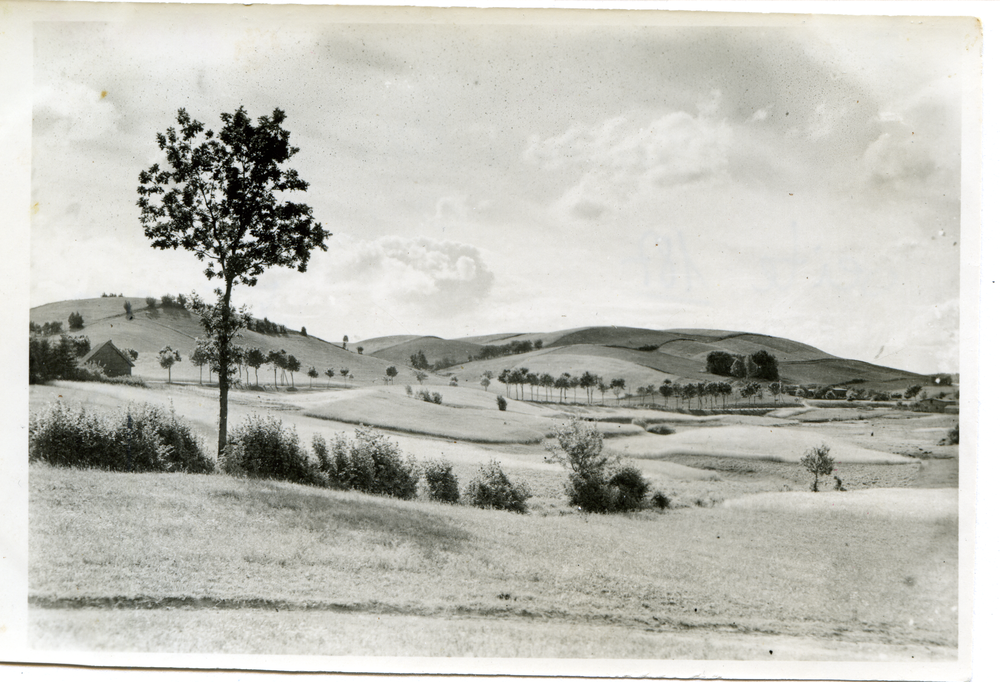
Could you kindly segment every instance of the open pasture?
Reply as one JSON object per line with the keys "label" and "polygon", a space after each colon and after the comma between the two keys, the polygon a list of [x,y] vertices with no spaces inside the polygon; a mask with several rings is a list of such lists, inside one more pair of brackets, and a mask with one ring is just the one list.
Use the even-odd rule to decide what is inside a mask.
{"label": "open pasture", "polygon": [[794,427],[773,427],[736,425],[691,429],[665,436],[649,435],[608,443],[608,448],[621,455],[639,458],[663,458],[672,455],[699,455],[719,457],[740,457],[797,463],[808,449],[825,443],[831,447],[831,456],[839,462],[882,464],[899,464],[912,463],[911,459],[890,453],[867,449],[851,443]]}
{"label": "open pasture", "polygon": [[404,432],[472,442],[491,443],[538,443],[545,437],[551,423],[538,417],[516,412],[502,412],[497,409],[494,397],[492,410],[456,407],[445,404],[440,405],[386,391],[368,391],[362,394],[312,405],[306,412],[306,416],[352,424],[362,424]]}
{"label": "open pasture", "polygon": [[[502,655],[495,642],[513,644],[508,655],[621,656],[609,646],[584,650],[574,632],[607,636],[609,644],[641,638],[629,650],[637,657],[689,656],[696,658],[838,658],[841,652],[878,650],[890,660],[953,658],[957,644],[957,522],[948,514],[921,517],[841,514],[807,506],[692,509],[624,516],[510,514],[427,502],[406,502],[274,482],[194,475],[135,475],[31,466],[29,594],[32,642],[54,648],[116,649],[141,622],[152,628],[136,640],[141,647],[173,652],[205,651],[202,636],[216,628],[233,636],[225,651],[380,655],[393,646],[396,653],[428,655]],[[264,633],[301,627],[318,648],[310,653]],[[361,628],[338,645],[320,644],[322,632],[336,633],[351,623]],[[699,646],[676,635],[697,633]],[[764,647],[771,640],[783,643],[773,654]],[[813,498],[849,497],[854,494],[828,493]],[[472,627],[474,636],[461,635],[462,624]]]}

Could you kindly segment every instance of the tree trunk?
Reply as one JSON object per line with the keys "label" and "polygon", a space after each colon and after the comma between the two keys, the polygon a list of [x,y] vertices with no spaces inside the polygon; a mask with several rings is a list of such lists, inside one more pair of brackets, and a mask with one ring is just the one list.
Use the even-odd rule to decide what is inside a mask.
{"label": "tree trunk", "polygon": [[225,290],[222,302],[222,329],[218,340],[219,344],[219,393],[220,399],[218,449],[219,462],[223,461],[227,442],[228,404],[229,380],[228,366],[229,362],[229,343],[230,307],[232,284],[232,279],[227,277]]}

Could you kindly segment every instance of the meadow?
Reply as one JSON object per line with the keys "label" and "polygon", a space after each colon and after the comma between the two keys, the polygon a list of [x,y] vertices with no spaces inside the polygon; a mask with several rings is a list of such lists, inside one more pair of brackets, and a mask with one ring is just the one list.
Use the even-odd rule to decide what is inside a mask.
{"label": "meadow", "polygon": [[[134,474],[58,468],[36,463],[30,467],[29,601],[32,645],[43,648],[106,650],[432,656],[869,660],[946,660],[957,656],[957,490],[946,473],[924,471],[930,464],[957,469],[957,446],[936,446],[956,417],[902,413],[867,420],[804,422],[787,409],[772,416],[722,415],[703,417],[617,406],[541,405],[511,400],[507,413],[496,410],[494,393],[464,387],[439,387],[444,406],[407,397],[401,385],[366,389],[283,392],[235,391],[231,396],[230,423],[256,413],[277,416],[307,444],[312,436],[351,435],[354,415],[378,422],[403,451],[421,461],[448,459],[463,487],[489,459],[497,459],[512,478],[527,483],[532,492],[526,515],[431,502],[423,487],[416,502],[219,474]],[[552,430],[572,415],[593,419],[610,437],[604,447],[627,454],[653,486],[669,498],[669,508],[621,515],[583,514],[566,504],[566,471],[551,458]],[[214,394],[207,386],[151,384],[149,388],[60,382],[31,388],[31,411],[57,399],[100,412],[143,401],[173,409],[208,443],[214,442]],[[849,492],[807,493],[810,476],[796,461],[803,448],[829,442]],[[637,424],[669,424],[674,435],[652,435]],[[909,439],[894,453],[886,447],[904,433]],[[273,635],[290,627],[302,636]]]}

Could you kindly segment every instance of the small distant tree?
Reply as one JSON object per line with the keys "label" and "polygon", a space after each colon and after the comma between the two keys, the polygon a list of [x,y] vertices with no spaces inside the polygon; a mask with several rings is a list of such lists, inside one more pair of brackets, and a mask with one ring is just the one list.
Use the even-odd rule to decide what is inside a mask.
{"label": "small distant tree", "polygon": [[199,368],[199,384],[202,384],[202,367],[210,363],[211,357],[210,342],[199,338],[196,342],[195,348],[189,359],[191,363]]}
{"label": "small distant tree", "polygon": [[159,353],[158,359],[161,367],[168,370],[168,383],[172,383],[172,366],[176,363],[181,361],[181,357],[180,353],[169,346],[165,346]]}
{"label": "small distant tree", "polygon": [[305,326],[303,326],[300,332],[301,336],[306,337],[308,336],[307,330]]}
{"label": "small distant tree", "polygon": [[673,394],[674,390],[671,381],[668,379],[663,381],[663,382],[658,389],[658,392],[664,397],[665,405],[667,400]]}
{"label": "small distant tree", "polygon": [[301,369],[301,363],[294,355],[288,354],[286,361],[286,367],[290,373],[292,388],[294,388],[294,373]]}
{"label": "small distant tree", "polygon": [[259,387],[259,380],[258,371],[261,366],[266,363],[267,358],[263,351],[259,348],[254,347],[248,350],[246,354],[245,360],[248,366],[253,368],[255,372],[255,385]]}
{"label": "small distant tree", "polygon": [[157,305],[157,300],[153,297],[150,296],[145,298],[145,302],[147,306],[147,308],[151,310],[155,310]]}
{"label": "small distant tree", "polygon": [[459,386],[458,385],[458,379],[456,376],[452,376],[450,380],[449,381],[449,385],[453,387]]}
{"label": "small distant tree", "polygon": [[333,377],[334,377],[336,373],[332,368],[328,368],[324,373],[328,378],[328,387],[329,387]]}
{"label": "small distant tree", "polygon": [[74,312],[69,315],[68,320],[69,330],[74,331],[78,330],[83,329],[84,325],[84,320],[82,316],[79,312]]}
{"label": "small distant tree", "polygon": [[419,370],[415,372],[415,378],[417,379],[418,383],[422,385],[423,381],[427,379],[428,375],[424,372]]}
{"label": "small distant tree", "polygon": [[363,346],[358,346],[357,349],[358,354],[361,355],[363,354],[364,348]]}
{"label": "small distant tree", "polygon": [[340,374],[341,374],[345,381],[345,387],[347,386],[346,381],[350,373],[348,368],[341,368],[340,370]]}
{"label": "small distant tree", "polygon": [[[267,362],[271,365],[274,372],[274,385],[277,390],[278,384],[277,373],[280,368],[282,371],[282,376],[284,376],[284,372],[287,367],[287,354],[284,350],[278,351],[273,350],[268,353]],[[285,383],[283,379],[281,383]]]}
{"label": "small distant tree", "polygon": [[318,377],[319,373],[315,367],[310,367],[307,373],[310,378],[310,388],[312,388],[312,383],[313,379]]}
{"label": "small distant tree", "polygon": [[132,306],[130,302],[126,300],[123,305],[126,315],[127,320],[133,320],[133,315]]}
{"label": "small distant tree", "polygon": [[484,373],[479,383],[483,386],[485,392],[491,384],[491,379]]}
{"label": "small distant tree", "polygon": [[390,366],[386,368],[385,373],[388,379],[389,383],[392,383],[394,379],[398,372],[395,366]]}
{"label": "small distant tree", "polygon": [[834,460],[829,456],[830,449],[825,443],[810,449],[804,457],[800,460],[802,464],[808,472],[814,474],[814,480],[811,487],[812,492],[818,492],[819,488],[819,477],[832,475],[834,464]]}
{"label": "small distant tree", "polygon": [[602,406],[605,402],[605,393],[609,390],[609,386],[601,379],[599,379],[597,387],[602,397]]}
{"label": "small distant tree", "polygon": [[922,390],[922,386],[918,385],[914,385],[908,388],[907,388],[903,395],[905,399],[909,400],[913,398],[919,394]]}
{"label": "small distant tree", "polygon": [[343,343],[342,347],[345,351],[346,349],[346,345],[348,342],[348,335],[344,335],[342,341]]}
{"label": "small distant tree", "polygon": [[768,385],[768,389],[774,398],[776,404],[778,402],[778,398],[781,393],[781,386],[780,382],[772,382]]}
{"label": "small distant tree", "polygon": [[625,391],[626,387],[626,383],[624,378],[616,378],[611,381],[610,386],[611,390],[614,394],[619,403],[621,394]]}
{"label": "small distant tree", "polygon": [[507,402],[503,395],[497,395],[497,402],[499,411],[506,411],[507,407]]}

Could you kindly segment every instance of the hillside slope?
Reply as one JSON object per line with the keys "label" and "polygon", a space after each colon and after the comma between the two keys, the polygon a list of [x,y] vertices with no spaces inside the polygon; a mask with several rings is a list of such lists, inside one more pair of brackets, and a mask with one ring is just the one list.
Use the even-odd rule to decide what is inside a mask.
{"label": "hillside slope", "polygon": [[[383,384],[386,368],[393,364],[399,371],[394,383],[416,383],[415,372],[410,366],[410,356],[422,351],[431,365],[447,356],[460,363],[429,377],[425,383],[441,386],[452,376],[475,387],[486,370],[497,376],[504,370],[525,367],[538,374],[596,374],[608,381],[623,377],[630,391],[640,386],[659,385],[667,378],[675,383],[725,380],[705,372],[706,357],[714,350],[743,355],[765,350],[778,359],[781,378],[785,383],[832,385],[847,383],[894,390],[918,383],[931,384],[929,377],[902,370],[837,357],[812,346],[784,338],[737,331],[697,329],[658,330],[629,327],[600,326],[541,333],[498,334],[450,340],[432,336],[403,335],[380,337],[342,345],[294,332],[276,337],[245,330],[238,342],[241,346],[288,352],[300,360],[303,370],[294,378],[297,386],[309,385],[307,370],[314,366],[321,375],[314,383],[327,385],[326,369],[335,370],[334,385],[367,386]],[[180,308],[147,308],[145,299],[112,297],[58,302],[36,307],[29,312],[32,323],[61,322],[68,329],[68,314],[78,311],[84,318],[84,329],[73,333],[87,335],[94,346],[110,339],[119,347],[139,351],[135,375],[161,380],[166,375],[157,362],[157,354],[165,345],[180,351],[183,360],[171,370],[175,381],[196,381],[208,374],[191,365],[188,359],[203,331],[196,317]],[[487,345],[502,345],[517,341],[540,341],[544,344],[539,350],[482,361],[467,361]],[[265,366],[260,381],[275,381],[272,369]],[[345,382],[339,373],[342,367],[354,376],[353,382]],[[126,301],[132,304],[133,318],[127,319],[123,306]],[[499,392],[504,389],[496,380],[490,390]],[[365,348],[363,356],[356,351],[359,345]]]}
{"label": "hillside slope", "polygon": [[434,336],[425,336],[421,337],[410,338],[403,342],[380,349],[372,353],[365,344],[366,352],[393,363],[398,367],[409,366],[411,356],[422,351],[429,364],[433,365],[442,359],[449,358],[456,362],[461,362],[470,357],[474,357],[481,349],[479,345],[460,340],[447,340]]}
{"label": "hillside slope", "polygon": [[[200,370],[189,362],[198,337],[205,335],[197,317],[182,308],[147,308],[143,298],[99,298],[49,304],[30,310],[30,320],[39,324],[49,321],[64,321],[70,312],[79,312],[84,318],[84,328],[72,334],[87,336],[93,348],[109,339],[120,348],[131,348],[140,353],[132,374],[155,380],[166,379],[166,371],[159,366],[157,355],[165,345],[180,352],[182,360],[171,369],[173,381],[191,381],[208,380],[208,367]],[[321,375],[313,384],[325,386],[329,380],[323,373],[330,367],[336,374],[331,385],[344,385],[339,369],[346,368],[354,377],[349,386],[381,384],[387,367],[393,363],[367,355],[361,355],[316,337],[291,332],[286,336],[274,336],[243,330],[236,344],[245,347],[256,347],[266,352],[284,350],[301,361],[302,369],[294,378],[296,386],[309,386],[308,368],[315,367]],[[261,384],[275,381],[270,366],[264,366],[258,372]],[[123,308],[124,299],[133,303],[133,318],[128,319]],[[412,381],[405,368],[399,367],[402,381]]]}

